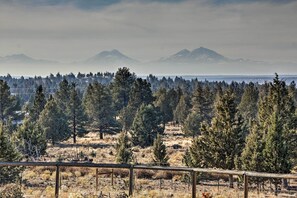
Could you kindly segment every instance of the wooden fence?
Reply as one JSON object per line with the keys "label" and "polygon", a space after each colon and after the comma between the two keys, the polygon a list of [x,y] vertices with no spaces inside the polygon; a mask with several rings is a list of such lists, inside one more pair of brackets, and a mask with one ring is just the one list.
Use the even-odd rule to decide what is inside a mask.
{"label": "wooden fence", "polygon": [[[57,198],[59,197],[60,175],[60,167],[76,167],[99,168],[122,169],[129,169],[129,196],[133,196],[133,189],[134,185],[133,180],[134,170],[144,169],[149,170],[177,171],[187,172],[191,174],[192,190],[192,198],[196,198],[196,191],[197,173],[205,173],[220,174],[232,176],[236,175],[238,176],[242,176],[243,178],[244,194],[244,198],[248,198],[248,178],[251,177],[269,178],[288,179],[297,179],[297,174],[278,174],[266,173],[243,171],[228,170],[212,169],[198,168],[176,167],[167,167],[155,166],[141,165],[119,164],[100,164],[96,163],[60,162],[0,162],[0,167],[9,166],[23,166],[25,167],[30,166],[37,167],[35,166],[50,167],[56,167],[55,186],[55,197]],[[96,183],[98,186],[98,171],[96,171]]]}

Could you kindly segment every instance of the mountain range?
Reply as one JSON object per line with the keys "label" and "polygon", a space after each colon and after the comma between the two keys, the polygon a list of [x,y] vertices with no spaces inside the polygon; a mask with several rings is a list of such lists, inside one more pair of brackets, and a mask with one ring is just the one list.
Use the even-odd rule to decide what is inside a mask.
{"label": "mountain range", "polygon": [[[212,63],[231,62],[238,61],[243,59],[232,60],[212,50],[202,47],[190,51],[189,49],[184,49],[166,58],[162,58],[156,61],[152,61],[149,63],[183,63],[187,64],[200,63]],[[142,63],[135,59],[129,57],[125,55],[119,51],[114,49],[110,51],[103,51],[94,56],[82,61],[76,62],[76,64],[94,65],[126,65],[137,64]],[[35,59],[24,54],[16,54],[10,55],[4,57],[0,57],[0,63],[9,63],[30,64],[57,64],[60,62],[56,61],[45,60],[39,59]]]}
{"label": "mountain range", "polygon": [[127,56],[115,49],[110,51],[103,51],[91,57],[81,61],[69,63],[63,63],[56,61],[36,59],[23,54],[16,54],[3,57],[0,57],[0,75],[4,75],[8,73],[15,75],[48,75],[49,73],[94,72],[116,71],[120,67],[128,66],[133,71],[140,75],[154,74],[163,75],[191,75],[195,74],[204,75],[236,75],[238,74],[251,75],[272,74],[276,72],[280,74],[297,74],[297,63],[272,63],[260,61],[255,61],[241,58],[233,59],[226,57],[213,50],[202,47],[200,47],[191,51],[187,49],[184,49],[172,55],[154,61],[146,62],[142,62]]}

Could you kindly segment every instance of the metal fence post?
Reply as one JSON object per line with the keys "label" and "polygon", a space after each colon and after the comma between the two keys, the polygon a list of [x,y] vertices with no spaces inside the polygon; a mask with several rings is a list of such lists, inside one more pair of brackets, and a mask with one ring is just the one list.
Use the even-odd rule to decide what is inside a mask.
{"label": "metal fence post", "polygon": [[192,171],[192,198],[196,198],[196,187],[197,175],[195,171]]}
{"label": "metal fence post", "polygon": [[59,185],[60,179],[60,169],[59,165],[56,165],[56,175],[55,190],[55,198],[58,198],[59,196],[59,189],[60,183]]}
{"label": "metal fence post", "polygon": [[129,177],[129,196],[132,196],[133,194],[133,182],[134,184],[133,179],[133,165],[130,166]]}

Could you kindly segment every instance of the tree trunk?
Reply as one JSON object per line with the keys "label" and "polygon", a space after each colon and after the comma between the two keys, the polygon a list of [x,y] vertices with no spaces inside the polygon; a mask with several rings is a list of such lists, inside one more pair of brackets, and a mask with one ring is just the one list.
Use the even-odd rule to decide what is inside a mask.
{"label": "tree trunk", "polygon": [[100,134],[100,139],[103,139],[103,135],[102,128],[101,126],[99,130]]}
{"label": "tree trunk", "polygon": [[75,145],[76,141],[76,135],[77,137],[76,130],[76,116],[74,116],[73,119],[73,142]]}
{"label": "tree trunk", "polygon": [[229,188],[233,188],[234,187],[233,182],[233,175],[229,175]]}

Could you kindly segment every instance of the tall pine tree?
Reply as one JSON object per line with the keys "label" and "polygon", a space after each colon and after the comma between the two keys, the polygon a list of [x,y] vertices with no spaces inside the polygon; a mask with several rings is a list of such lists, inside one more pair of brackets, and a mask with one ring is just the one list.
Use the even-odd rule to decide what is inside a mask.
{"label": "tall pine tree", "polygon": [[69,103],[67,106],[67,113],[69,117],[69,120],[72,130],[73,143],[76,143],[76,138],[78,134],[82,134],[86,131],[85,128],[85,124],[87,120],[82,103],[78,90],[76,89],[76,85],[73,83],[71,86],[70,94]]}
{"label": "tall pine tree", "polygon": [[39,85],[36,90],[35,93],[33,104],[30,110],[30,121],[35,122],[39,119],[40,114],[44,108],[46,104],[46,101],[45,96],[43,92],[43,88],[42,85]]}
{"label": "tall pine tree", "polygon": [[99,130],[100,135],[100,139],[103,139],[103,130],[106,130],[115,125],[116,122],[115,117],[115,112],[113,109],[112,102],[112,98],[110,93],[109,88],[97,82],[94,83],[89,85],[87,89],[86,93],[84,97],[84,103],[86,111],[86,113],[91,122],[92,126],[98,128]]}

